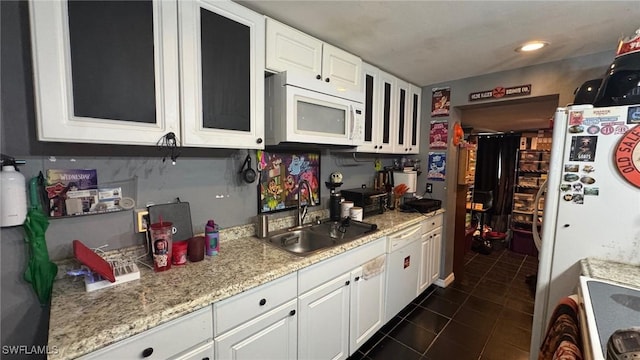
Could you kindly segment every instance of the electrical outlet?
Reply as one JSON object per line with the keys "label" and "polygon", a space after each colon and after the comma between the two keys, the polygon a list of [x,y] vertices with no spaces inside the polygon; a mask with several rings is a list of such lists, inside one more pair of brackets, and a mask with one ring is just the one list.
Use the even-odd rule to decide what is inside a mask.
{"label": "electrical outlet", "polygon": [[143,233],[147,231],[148,217],[148,211],[145,209],[138,209],[136,210],[135,211],[135,231],[138,233]]}
{"label": "electrical outlet", "polygon": [[426,183],[426,193],[432,193],[433,189],[433,184],[431,183]]}

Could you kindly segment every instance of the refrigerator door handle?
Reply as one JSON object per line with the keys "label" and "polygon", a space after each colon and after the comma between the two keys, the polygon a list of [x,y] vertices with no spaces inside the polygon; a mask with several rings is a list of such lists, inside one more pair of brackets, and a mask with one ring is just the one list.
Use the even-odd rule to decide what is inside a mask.
{"label": "refrigerator door handle", "polygon": [[534,204],[534,209],[532,223],[532,227],[533,239],[536,247],[539,252],[542,246],[542,242],[540,234],[538,230],[538,223],[539,213],[538,215],[539,210],[538,206],[540,198],[542,197],[548,186],[546,179],[539,189],[535,197]]}

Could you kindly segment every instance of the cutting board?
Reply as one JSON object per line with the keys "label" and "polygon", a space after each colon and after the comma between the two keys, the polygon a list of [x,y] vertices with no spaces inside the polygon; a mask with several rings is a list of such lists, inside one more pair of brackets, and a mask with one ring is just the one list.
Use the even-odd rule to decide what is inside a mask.
{"label": "cutting board", "polygon": [[190,212],[190,206],[188,202],[178,202],[174,203],[162,204],[148,206],[150,224],[158,223],[161,219],[166,222],[171,222],[173,225],[173,242],[187,240],[193,237],[193,230]]}

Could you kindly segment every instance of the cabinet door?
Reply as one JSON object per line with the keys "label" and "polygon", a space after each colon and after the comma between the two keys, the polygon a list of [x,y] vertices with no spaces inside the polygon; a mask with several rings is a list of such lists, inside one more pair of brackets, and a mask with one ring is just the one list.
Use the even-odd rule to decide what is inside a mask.
{"label": "cabinet door", "polygon": [[362,60],[356,56],[324,42],[323,47],[322,75],[324,82],[331,84],[333,88],[340,92],[351,91],[362,93]]}
{"label": "cabinet door", "polygon": [[409,84],[397,78],[395,91],[396,95],[396,109],[394,121],[396,122],[395,132],[393,135],[393,149],[394,153],[408,153],[408,142],[406,138],[408,126],[409,126],[408,118],[409,106],[408,108],[409,100]]}
{"label": "cabinet door", "polygon": [[263,16],[230,1],[197,0],[197,1],[179,1],[180,37],[180,65],[182,104],[182,121],[183,145],[187,146],[264,149],[264,61],[265,55],[264,20]]}
{"label": "cabinet door", "polygon": [[381,136],[381,127],[382,123],[379,110],[379,96],[380,90],[378,74],[378,69],[368,63],[363,63],[363,82],[365,95],[364,112],[364,144],[358,147],[358,152],[377,152]]}
{"label": "cabinet door", "polygon": [[421,103],[421,88],[410,84],[409,89],[409,104],[408,123],[406,135],[406,140],[408,144],[408,149],[407,153],[414,154],[418,154],[420,145],[420,125]]}
{"label": "cabinet door", "polygon": [[114,2],[108,1],[86,2],[82,1],[30,1],[30,13],[35,89],[36,115],[39,141],[155,145],[162,136],[169,132],[180,134],[179,124],[177,6],[175,2],[161,1]]}
{"label": "cabinet door", "polygon": [[181,354],[171,359],[174,360],[214,360],[214,345],[213,341],[209,341],[203,345]]}
{"label": "cabinet door", "polygon": [[432,232],[432,236],[433,236],[431,240],[432,244],[431,261],[431,272],[430,270],[431,277],[430,284],[434,283],[439,278],[440,272],[441,247],[441,238],[442,228],[437,228]]}
{"label": "cabinet door", "polygon": [[227,359],[242,360],[265,359],[296,359],[297,343],[297,320],[296,301],[295,299],[220,336],[215,338],[215,359],[220,360]]}
{"label": "cabinet door", "polygon": [[299,297],[299,308],[298,359],[344,359],[348,358],[349,344],[349,289],[351,273],[346,273],[304,294]]}
{"label": "cabinet door", "polygon": [[379,110],[381,118],[381,127],[380,142],[378,145],[378,152],[383,153],[393,153],[393,148],[392,144],[394,135],[396,130],[396,115],[397,111],[396,104],[396,94],[395,90],[396,86],[396,78],[390,74],[380,71],[379,76],[380,95],[379,102]]}
{"label": "cabinet door", "polygon": [[421,261],[420,272],[417,295],[423,292],[426,288],[432,284],[439,278],[440,270],[441,233],[441,228],[437,228],[427,233],[422,235],[422,242]]}
{"label": "cabinet door", "polygon": [[421,241],[421,253],[420,268],[418,284],[417,295],[421,294],[431,283],[431,264],[433,255],[432,254],[433,237],[432,232],[422,234]]}
{"label": "cabinet door", "polygon": [[300,72],[311,78],[318,80],[322,79],[322,41],[312,37],[286,25],[269,18],[266,18],[266,68],[275,72],[290,71]]}
{"label": "cabinet door", "polygon": [[350,356],[381,327],[384,323],[385,274],[384,272],[372,276],[365,279],[363,275],[363,267],[359,267],[351,272],[351,277],[350,302],[351,306],[350,313]]}

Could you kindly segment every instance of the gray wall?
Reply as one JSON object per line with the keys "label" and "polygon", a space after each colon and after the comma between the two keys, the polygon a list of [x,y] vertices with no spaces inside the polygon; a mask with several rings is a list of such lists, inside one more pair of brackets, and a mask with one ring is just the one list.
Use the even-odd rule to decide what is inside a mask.
{"label": "gray wall", "polygon": [[[505,103],[509,100],[501,101],[492,100],[469,102],[468,97],[470,93],[494,88],[498,86],[507,87],[528,84],[532,84],[532,93],[530,97],[535,97],[549,95],[558,95],[560,107],[573,102],[574,90],[587,80],[601,78],[612,61],[615,53],[613,49],[607,52],[508,71],[435,84],[423,87],[422,92],[423,99],[421,110],[422,123],[421,132],[421,160],[426,162],[428,150],[429,126],[430,121],[448,121],[450,130],[455,122],[464,123],[461,108],[472,104],[476,106],[483,103],[494,107],[499,102]],[[445,218],[444,251],[441,269],[442,278],[451,273],[453,268],[454,229],[455,202],[458,149],[450,145],[447,151],[446,182],[434,182],[433,198],[443,199],[443,207],[452,210],[447,212]],[[432,88],[451,87],[451,116],[442,118],[430,118]],[[426,182],[426,178],[418,178],[418,189],[424,189]],[[552,111],[548,117],[554,116]],[[519,120],[514,118],[514,123]]]}

